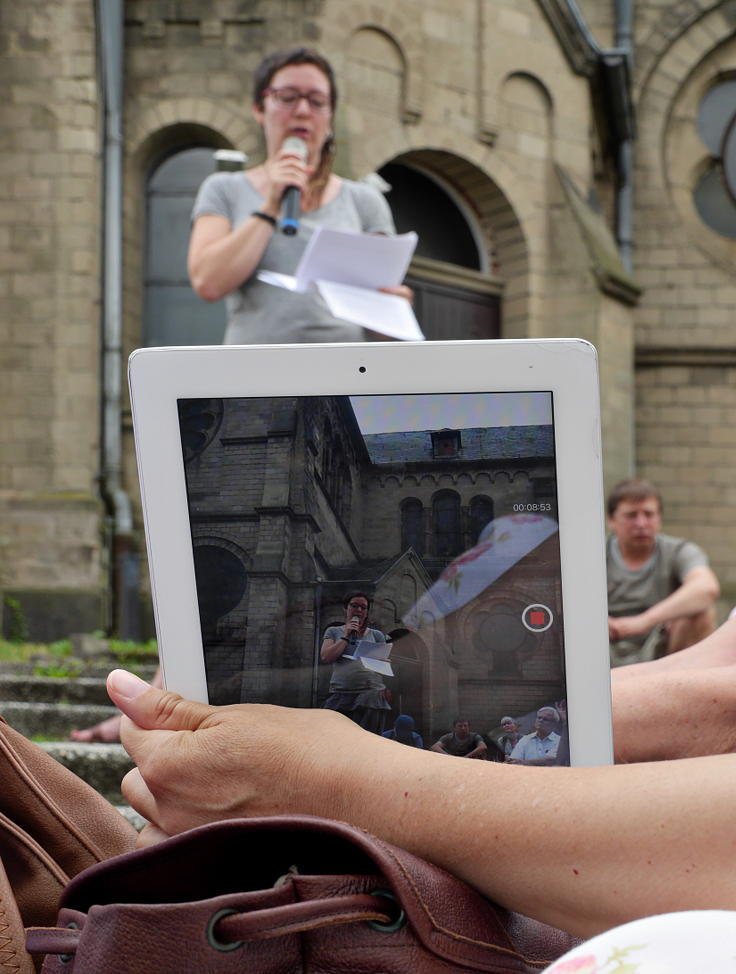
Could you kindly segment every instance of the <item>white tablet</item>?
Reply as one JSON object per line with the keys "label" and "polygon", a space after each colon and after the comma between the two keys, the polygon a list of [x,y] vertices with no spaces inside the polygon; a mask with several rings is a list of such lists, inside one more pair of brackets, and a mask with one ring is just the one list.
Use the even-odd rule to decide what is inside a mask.
{"label": "white tablet", "polygon": [[165,686],[189,697],[213,703],[256,702],[338,709],[370,731],[428,748],[441,740],[446,750],[516,763],[593,765],[612,760],[598,381],[595,349],[581,340],[544,340],[140,349],[130,358],[129,379],[155,617]]}

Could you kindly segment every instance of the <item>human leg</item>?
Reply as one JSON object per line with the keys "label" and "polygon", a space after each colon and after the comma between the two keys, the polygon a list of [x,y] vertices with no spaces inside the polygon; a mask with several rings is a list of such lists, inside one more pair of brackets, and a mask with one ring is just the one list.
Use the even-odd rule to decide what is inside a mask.
{"label": "human leg", "polygon": [[699,642],[675,653],[651,661],[619,667],[612,671],[612,679],[619,681],[631,678],[639,679],[643,673],[658,673],[677,670],[702,669],[736,664],[736,617],[728,620]]}
{"label": "human leg", "polygon": [[715,610],[713,606],[709,606],[702,611],[693,615],[674,620],[667,628],[667,637],[666,654],[672,654],[681,651],[701,641],[714,632],[715,628]]}
{"label": "human leg", "polygon": [[[121,714],[116,714],[90,727],[82,729],[73,729],[70,733],[70,740],[79,743],[116,743],[120,741],[120,730]],[[161,688],[163,684],[161,670],[159,666],[150,684],[157,688]]]}
{"label": "human leg", "polygon": [[736,666],[641,672],[640,679],[612,680],[614,754],[616,763],[652,761],[736,752]]}

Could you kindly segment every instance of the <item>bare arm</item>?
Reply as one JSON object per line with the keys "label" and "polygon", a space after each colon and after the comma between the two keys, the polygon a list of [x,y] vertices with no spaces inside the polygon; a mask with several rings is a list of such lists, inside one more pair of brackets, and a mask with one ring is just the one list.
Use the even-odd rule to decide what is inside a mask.
{"label": "bare arm", "polygon": [[[489,762],[447,760],[367,733],[338,713],[248,705],[214,708],[150,688],[135,677],[115,671],[107,682],[114,702],[132,719],[122,719],[122,741],[139,767],[125,777],[122,789],[130,803],[157,826],[142,835],[143,843],[207,822],[230,817],[296,813],[322,814],[325,794],[331,795],[330,815],[370,831],[452,871],[504,905],[585,937],[644,914],[689,909],[736,909],[732,864],[736,827],[722,811],[736,802],[736,756],[597,768],[524,768]],[[325,741],[340,736],[341,748],[325,747]]]}
{"label": "bare arm", "polygon": [[[227,218],[218,214],[204,214],[195,220],[190,240],[188,259],[188,272],[192,286],[198,295],[208,301],[217,301],[234,290],[251,277],[274,231],[274,227],[259,217],[250,217],[234,229]],[[263,183],[259,188],[262,192],[264,202],[260,210],[276,219],[279,214],[283,193],[287,186],[298,186],[301,190],[306,188],[309,170],[300,158],[281,150],[276,156],[265,163],[261,172]]]}
{"label": "bare arm", "polygon": [[263,220],[252,216],[234,230],[227,218],[216,214],[204,214],[195,220],[190,240],[188,259],[188,271],[192,287],[199,296],[207,301],[217,301],[234,290],[251,277],[274,231],[273,227]]}
{"label": "bare arm", "polygon": [[720,587],[716,576],[708,566],[701,565],[693,568],[686,575],[681,586],[672,594],[639,615],[609,619],[609,632],[611,639],[616,640],[645,634],[659,624],[670,622],[676,619],[696,614],[710,607],[720,595]]}
{"label": "bare arm", "polygon": [[331,663],[335,661],[346,652],[348,645],[348,641],[344,636],[337,640],[325,639],[322,644],[320,651],[320,658],[322,662]]}
{"label": "bare arm", "polygon": [[[730,665],[709,669],[682,667],[667,669],[654,667],[656,661],[637,665],[641,667],[639,674],[612,671],[612,690],[615,760],[619,762],[651,761],[711,754],[724,754],[736,751],[736,668]],[[671,658],[663,657],[662,662]]]}
{"label": "bare arm", "polygon": [[360,635],[360,624],[355,620],[351,618],[344,626],[345,635],[336,640],[326,638],[323,642],[320,651],[320,657],[322,661],[330,663],[335,661],[341,656],[347,652],[350,647],[349,639],[353,634],[357,640]]}

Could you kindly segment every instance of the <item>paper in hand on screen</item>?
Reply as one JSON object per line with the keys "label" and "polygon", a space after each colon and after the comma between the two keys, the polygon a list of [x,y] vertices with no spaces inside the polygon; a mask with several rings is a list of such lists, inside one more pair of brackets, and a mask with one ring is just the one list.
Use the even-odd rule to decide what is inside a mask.
{"label": "paper in hand on screen", "polygon": [[359,660],[365,668],[384,676],[393,677],[394,673],[388,660],[391,650],[391,643],[377,643],[371,640],[359,640],[352,654],[342,654],[347,658]]}
{"label": "paper in hand on screen", "polygon": [[266,270],[258,272],[258,280],[299,292],[317,288],[333,314],[337,317],[354,322],[386,336],[411,341],[423,340],[423,336],[410,304],[402,298],[380,292],[378,288],[398,286],[404,278],[417,242],[417,236],[414,232],[393,236],[353,233],[318,226],[308,242],[294,277]]}

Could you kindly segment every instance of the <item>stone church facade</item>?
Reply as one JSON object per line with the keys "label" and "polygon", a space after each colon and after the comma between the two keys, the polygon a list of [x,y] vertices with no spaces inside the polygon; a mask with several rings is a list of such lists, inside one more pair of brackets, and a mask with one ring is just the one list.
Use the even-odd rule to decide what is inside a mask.
{"label": "stone church facade", "polygon": [[[5,595],[4,629],[21,623],[38,639],[109,627],[131,634],[145,628],[146,581],[134,459],[125,390],[125,358],[134,347],[161,342],[162,327],[194,315],[181,267],[187,239],[171,215],[192,190],[175,165],[189,152],[209,167],[214,149],[240,149],[255,163],[262,149],[249,110],[249,79],[256,62],[269,50],[299,44],[315,45],[333,61],[340,85],[337,172],[357,179],[379,171],[391,185],[397,223],[415,222],[423,240],[410,273],[429,338],[580,336],[596,344],[600,358],[606,484],[637,471],[662,487],[668,531],[689,536],[706,547],[729,603],[736,602],[736,458],[736,176],[734,172],[736,48],[735,0],[638,0],[398,0],[29,0],[5,9],[0,34],[2,174],[0,189],[0,404],[0,587]],[[424,204],[430,195],[455,229],[442,238]]]}
{"label": "stone church facade", "polygon": [[[319,652],[326,627],[344,623],[346,596],[359,590],[371,600],[370,624],[390,638],[392,674],[385,677],[393,717],[410,712],[420,733],[430,742],[451,729],[454,717],[462,713],[477,730],[488,731],[508,712],[520,717],[564,697],[559,548],[553,512],[548,518],[515,512],[528,509],[556,510],[553,433],[551,426],[374,433],[362,433],[348,397],[192,400],[180,403],[185,448],[184,455],[202,634],[210,700],[217,703],[278,702],[292,706],[321,706],[327,697],[331,666],[320,663]],[[513,565],[482,591],[461,596],[464,568],[485,554],[490,557],[486,578],[492,577],[493,547],[513,551]],[[527,606],[546,606],[557,623],[533,632],[521,622]],[[457,587],[458,595],[450,606],[432,585],[445,573]],[[546,521],[544,535],[510,537]],[[205,435],[191,438],[195,426]]]}

